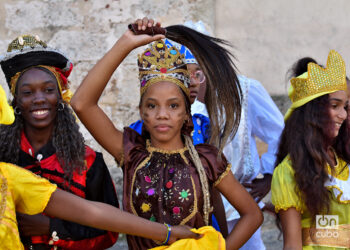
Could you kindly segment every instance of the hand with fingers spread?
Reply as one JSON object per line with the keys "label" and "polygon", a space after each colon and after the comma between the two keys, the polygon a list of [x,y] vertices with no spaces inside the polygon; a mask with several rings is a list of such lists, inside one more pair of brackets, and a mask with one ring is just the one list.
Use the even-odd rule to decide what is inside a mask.
{"label": "hand with fingers spread", "polygon": [[264,174],[264,177],[262,178],[257,178],[252,181],[252,183],[242,183],[243,186],[251,189],[249,192],[256,201],[258,203],[267,195],[271,188],[271,184],[272,176],[271,174]]}

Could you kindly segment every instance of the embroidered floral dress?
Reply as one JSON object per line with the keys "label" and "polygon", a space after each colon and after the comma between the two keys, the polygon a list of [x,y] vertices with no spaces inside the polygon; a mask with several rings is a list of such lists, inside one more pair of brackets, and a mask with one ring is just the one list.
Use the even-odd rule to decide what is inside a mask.
{"label": "embroidered floral dress", "polygon": [[[186,147],[180,150],[170,151],[161,150],[150,146],[150,142],[146,140],[136,132],[129,128],[125,128],[124,133],[124,159],[122,164],[124,175],[123,204],[125,210],[143,218],[162,223],[167,223],[171,225],[187,225],[197,228],[205,226],[203,210],[204,198],[199,175]],[[220,182],[230,169],[230,166],[223,155],[218,159],[218,151],[215,147],[205,144],[196,145],[196,149],[205,170],[209,186],[214,186]],[[128,236],[129,249],[146,249],[154,247],[158,245],[155,241],[133,236]]]}
{"label": "embroidered floral dress", "polygon": [[[326,215],[336,215],[339,221],[335,224],[331,224],[329,229],[318,229],[311,224],[312,219],[302,199],[296,190],[296,183],[294,177],[294,172],[289,157],[286,157],[280,165],[278,165],[273,174],[271,190],[272,192],[272,202],[275,206],[276,212],[293,207],[301,212],[301,219],[303,242],[303,250],[318,249],[318,250],[345,249],[350,249],[350,188],[349,165],[345,163],[342,159],[337,158],[337,164],[335,167],[335,171],[332,175],[329,165],[328,170],[330,179],[325,184],[331,195],[330,210]],[[325,226],[326,219],[321,222],[315,222]]]}

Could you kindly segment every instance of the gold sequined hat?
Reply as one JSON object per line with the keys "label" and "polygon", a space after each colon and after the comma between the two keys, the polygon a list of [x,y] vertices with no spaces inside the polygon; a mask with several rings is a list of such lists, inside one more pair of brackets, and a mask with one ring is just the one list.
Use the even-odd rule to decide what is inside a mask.
{"label": "gold sequined hat", "polygon": [[301,75],[297,77],[291,79],[291,85],[289,89],[288,94],[292,102],[291,106],[286,113],[284,119],[287,120],[290,116],[293,110],[309,102],[310,101],[323,95],[342,90],[345,91],[347,90],[346,78],[346,74],[345,63],[340,54],[333,50],[331,50],[328,56],[326,69],[314,63],[308,63],[308,71]]}
{"label": "gold sequined hat", "polygon": [[166,81],[173,82],[182,89],[185,94],[189,97],[189,89],[188,89],[190,81],[189,76],[186,65],[183,59],[184,57],[178,50],[175,46],[168,48],[165,44],[163,40],[159,40],[159,41],[152,43],[151,47],[145,50],[142,55],[139,55],[138,60],[139,71],[140,89],[141,97],[147,89],[149,87],[153,84],[162,81]]}
{"label": "gold sequined hat", "polygon": [[14,94],[18,77],[26,70],[32,67],[44,67],[52,72],[56,78],[59,86],[59,89],[64,100],[69,102],[71,95],[68,84],[69,82],[67,78],[71,72],[73,67],[72,63],[63,53],[56,49],[48,47],[46,43],[40,40],[39,36],[28,35],[24,35],[18,37],[11,42],[8,47],[7,53],[1,56],[0,57],[0,64],[12,93]]}

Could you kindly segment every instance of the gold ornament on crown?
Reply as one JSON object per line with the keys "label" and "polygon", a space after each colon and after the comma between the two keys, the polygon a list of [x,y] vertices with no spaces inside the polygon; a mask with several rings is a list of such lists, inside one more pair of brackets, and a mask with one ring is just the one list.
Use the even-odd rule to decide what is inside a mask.
{"label": "gold ornament on crown", "polygon": [[294,89],[290,95],[290,98],[293,103],[312,96],[323,93],[328,93],[342,90],[347,91],[346,78],[346,74],[345,63],[339,53],[333,50],[331,50],[328,56],[326,69],[314,63],[308,63],[308,74],[307,78],[296,77],[291,79],[291,84]]}
{"label": "gold ornament on crown", "polygon": [[40,40],[39,36],[25,35],[21,36],[20,36],[14,40],[9,44],[7,52],[10,52],[19,50],[23,50],[24,47],[29,47],[34,48],[37,46],[38,46],[46,48],[47,46],[48,45],[44,42]]}
{"label": "gold ornament on crown", "polygon": [[183,60],[184,56],[180,53],[176,47],[167,48],[166,44],[162,40],[152,43],[151,48],[146,49],[142,54],[138,56],[139,76],[141,97],[147,89],[149,87],[156,82],[165,81],[173,82],[183,90],[188,97],[189,95],[189,91],[188,89],[190,80],[186,65]]}

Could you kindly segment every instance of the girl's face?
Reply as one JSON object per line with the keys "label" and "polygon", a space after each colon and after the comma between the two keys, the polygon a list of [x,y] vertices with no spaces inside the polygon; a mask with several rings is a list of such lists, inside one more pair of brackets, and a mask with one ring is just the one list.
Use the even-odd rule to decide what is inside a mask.
{"label": "girl's face", "polygon": [[140,115],[144,122],[144,126],[150,134],[152,145],[156,147],[169,150],[176,149],[183,146],[181,138],[181,129],[186,119],[190,119],[186,111],[185,98],[180,89],[176,84],[164,81],[156,83],[150,86],[144,94],[142,98],[140,109]]}
{"label": "girl's face", "polygon": [[54,126],[59,98],[59,91],[55,77],[42,69],[36,68],[32,68],[25,72],[18,81],[17,86],[17,91],[16,100],[17,106],[20,110],[26,126],[38,129],[44,129]]}
{"label": "girl's face", "polygon": [[190,75],[190,80],[191,80],[189,89],[190,91],[190,100],[191,104],[194,102],[200,90],[201,85],[204,84],[205,84],[205,78],[204,74],[198,64],[187,64],[187,70],[189,71]]}
{"label": "girl's face", "polygon": [[344,91],[336,91],[338,92],[331,93],[329,94],[330,108],[329,107],[330,116],[332,124],[332,134],[335,138],[338,134],[339,130],[344,121],[347,117],[347,112],[348,100],[347,93]]}

